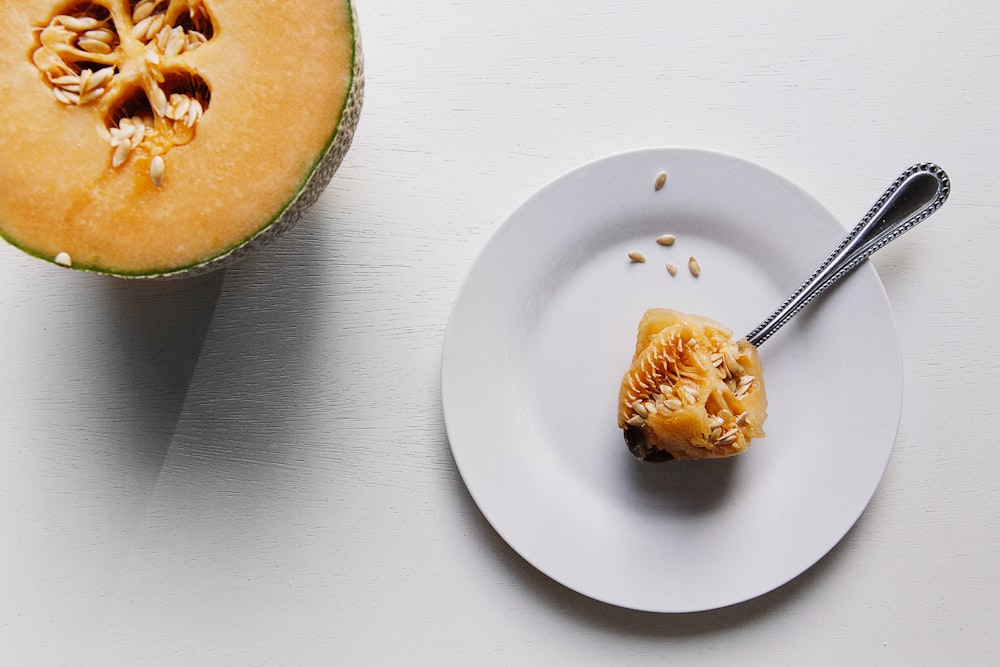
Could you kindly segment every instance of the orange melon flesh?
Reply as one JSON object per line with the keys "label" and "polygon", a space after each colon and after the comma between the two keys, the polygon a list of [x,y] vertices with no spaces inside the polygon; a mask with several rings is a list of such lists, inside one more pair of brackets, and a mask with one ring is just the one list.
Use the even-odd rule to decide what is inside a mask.
{"label": "orange melon flesh", "polygon": [[637,458],[648,461],[718,458],[733,456],[745,452],[752,438],[762,438],[767,405],[762,366],[757,350],[744,339],[732,341],[732,331],[708,318],[664,308],[651,308],[643,315],[638,327],[634,357],[622,380],[619,393],[618,424],[623,429],[627,447]]}
{"label": "orange melon flesh", "polygon": [[[134,149],[127,162],[113,169],[105,115],[110,100],[88,106],[69,106],[59,103],[32,60],[40,28],[68,4],[30,0],[4,0],[0,13],[0,94],[5,118],[0,128],[0,232],[10,243],[49,261],[66,252],[74,267],[121,275],[152,275],[183,271],[229,252],[274,222],[299,193],[330,148],[347,105],[355,67],[355,32],[350,2],[327,0],[288,0],[250,9],[244,0],[203,0],[213,19],[214,34],[207,43],[183,56],[183,67],[203,78],[210,90],[210,100],[189,144],[171,146],[163,155],[166,175],[158,188],[150,177],[150,152]],[[99,4],[128,13],[125,0],[109,0]],[[141,59],[129,61],[138,76]]]}

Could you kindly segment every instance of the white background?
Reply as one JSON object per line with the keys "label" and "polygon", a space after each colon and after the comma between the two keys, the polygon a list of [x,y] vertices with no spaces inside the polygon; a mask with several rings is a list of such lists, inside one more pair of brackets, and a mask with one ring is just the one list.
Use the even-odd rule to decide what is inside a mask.
{"label": "white background", "polygon": [[[875,2],[470,2],[378,0],[358,6],[366,60],[366,102],[354,147],[314,211],[290,234],[238,266],[194,280],[157,284],[130,283],[59,270],[3,245],[0,254],[0,665],[258,664],[990,664],[998,660],[1000,494],[996,394],[998,202],[1000,14],[987,3]],[[953,195],[942,211],[874,258],[896,317],[906,374],[901,423],[890,464],[870,506],[847,537],[811,570],[774,592],[734,607],[688,615],[644,614],[596,603],[540,575],[498,539],[469,497],[451,459],[440,406],[439,362],[451,303],[480,248],[517,204],[563,171],[610,153],[658,144],[705,147],[751,159],[801,185],[850,227],[898,173],[914,162],[937,161],[952,177]],[[858,384],[858,401],[879,401]]]}

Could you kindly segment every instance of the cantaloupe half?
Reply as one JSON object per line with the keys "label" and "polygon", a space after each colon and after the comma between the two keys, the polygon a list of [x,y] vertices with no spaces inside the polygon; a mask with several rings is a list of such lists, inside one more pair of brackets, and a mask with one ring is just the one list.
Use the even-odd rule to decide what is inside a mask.
{"label": "cantaloupe half", "polygon": [[351,143],[362,105],[363,63],[355,10],[350,0],[285,0],[262,3],[233,0],[4,0],[0,5],[0,99],[4,108],[0,130],[0,236],[34,256],[73,268],[126,277],[171,277],[191,275],[223,266],[280,233],[300,218],[328,184]]}

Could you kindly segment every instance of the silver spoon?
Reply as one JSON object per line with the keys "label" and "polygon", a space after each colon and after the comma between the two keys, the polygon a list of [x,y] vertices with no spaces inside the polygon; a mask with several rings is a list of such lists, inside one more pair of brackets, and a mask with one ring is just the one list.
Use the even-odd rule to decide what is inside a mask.
{"label": "silver spoon", "polygon": [[[747,336],[748,343],[758,347],[820,294],[835,284],[877,251],[936,212],[945,202],[950,192],[950,181],[943,169],[931,163],[919,163],[905,170],[873,205],[867,214],[826,259],[783,303],[752,331]],[[626,442],[633,454],[645,461],[656,462],[672,460],[673,456],[662,450],[647,450],[640,441],[631,441],[627,429],[625,435]]]}
{"label": "silver spoon", "polygon": [[758,347],[821,293],[835,284],[877,251],[936,212],[945,202],[950,192],[950,182],[944,170],[931,163],[921,163],[913,166],[903,172],[876,202],[857,226],[845,237],[831,254],[785,301],[747,336],[748,343]]}

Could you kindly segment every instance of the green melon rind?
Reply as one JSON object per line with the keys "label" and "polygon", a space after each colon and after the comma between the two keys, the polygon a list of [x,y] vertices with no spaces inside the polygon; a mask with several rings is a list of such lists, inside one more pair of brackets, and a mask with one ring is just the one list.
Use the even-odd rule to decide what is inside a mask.
{"label": "green melon rind", "polygon": [[[300,221],[326,188],[342,162],[352,143],[363,105],[364,87],[364,63],[355,3],[348,2],[351,14],[352,66],[351,78],[340,119],[327,144],[298,190],[280,212],[267,224],[249,237],[217,255],[186,266],[161,270],[154,269],[146,272],[119,272],[102,267],[74,264],[71,269],[129,279],[159,280],[194,277],[228,266],[272,241]],[[55,264],[53,258],[21,245],[0,232],[0,237],[28,254]]]}

